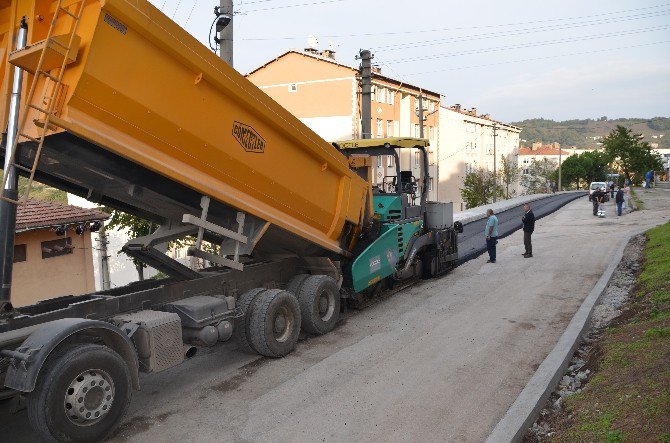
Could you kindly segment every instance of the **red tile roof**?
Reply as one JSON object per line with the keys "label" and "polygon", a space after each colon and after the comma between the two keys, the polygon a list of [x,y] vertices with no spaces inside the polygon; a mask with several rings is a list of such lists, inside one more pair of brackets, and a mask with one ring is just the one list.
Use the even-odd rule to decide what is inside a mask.
{"label": "red tile roof", "polygon": [[[559,149],[552,146],[547,146],[547,145],[538,148],[534,150],[527,147],[523,147],[519,148],[518,155],[545,155],[543,156],[550,155],[554,155],[559,156]],[[572,155],[569,151],[561,150],[561,155],[566,156]]]}
{"label": "red tile roof", "polygon": [[19,205],[17,210],[16,231],[19,232],[68,224],[93,221],[100,221],[108,219],[110,215],[99,210],[82,208],[75,206],[46,201],[30,200],[24,205]]}

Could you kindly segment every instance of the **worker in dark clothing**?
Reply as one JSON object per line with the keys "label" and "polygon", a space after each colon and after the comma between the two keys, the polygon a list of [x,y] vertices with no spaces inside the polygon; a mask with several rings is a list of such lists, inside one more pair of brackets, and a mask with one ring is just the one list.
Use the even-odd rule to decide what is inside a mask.
{"label": "worker in dark clothing", "polygon": [[624,191],[619,187],[616,193],[615,201],[617,209],[617,215],[620,216],[622,215],[622,206],[624,202]]}
{"label": "worker in dark clothing", "polygon": [[592,193],[593,215],[597,217],[600,203],[604,202],[604,198],[605,194],[604,193],[601,189],[599,186],[593,194]]}
{"label": "worker in dark clothing", "polygon": [[532,246],[531,237],[534,230],[535,221],[535,217],[533,212],[530,208],[530,204],[526,203],[523,207],[524,211],[524,215],[522,216],[522,220],[524,236],[525,253],[522,255],[526,258],[533,257],[532,250]]}

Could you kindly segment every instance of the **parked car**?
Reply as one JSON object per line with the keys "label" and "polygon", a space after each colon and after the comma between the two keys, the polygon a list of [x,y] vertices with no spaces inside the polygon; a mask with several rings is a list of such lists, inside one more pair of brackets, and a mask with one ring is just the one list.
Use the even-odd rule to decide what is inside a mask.
{"label": "parked car", "polygon": [[592,199],[592,195],[598,187],[599,188],[605,193],[605,201],[609,201],[610,197],[608,192],[608,186],[606,182],[591,182],[589,189],[589,201],[593,200]]}

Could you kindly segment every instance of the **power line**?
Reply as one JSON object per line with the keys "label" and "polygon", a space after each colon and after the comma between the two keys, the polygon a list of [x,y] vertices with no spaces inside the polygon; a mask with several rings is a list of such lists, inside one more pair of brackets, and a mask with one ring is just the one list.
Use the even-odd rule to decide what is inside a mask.
{"label": "power line", "polygon": [[544,32],[571,29],[589,26],[611,24],[643,19],[660,17],[670,15],[670,10],[666,11],[660,11],[653,14],[641,14],[609,19],[604,19],[593,21],[587,21],[561,25],[554,25],[541,28],[534,28],[519,30],[500,31],[489,33],[484,33],[465,36],[460,36],[404,43],[385,45],[375,47],[375,51],[389,51],[423,47],[452,43],[457,43],[485,39],[533,34]]}
{"label": "power line", "polygon": [[585,55],[597,53],[608,52],[625,49],[630,49],[670,43],[670,39],[665,41],[661,41],[643,44],[627,46],[623,46],[614,48],[607,48],[598,50],[561,54],[535,58],[523,59],[484,64],[441,69],[411,73],[406,75],[421,75],[442,72],[487,67],[501,65],[543,60],[549,59],[566,57],[580,55]]}
{"label": "power line", "polygon": [[235,11],[235,13],[240,14],[244,14],[256,12],[272,11],[282,9],[308,6],[312,6],[328,4],[346,2],[351,0],[323,0],[319,1],[315,1],[303,3],[276,6],[264,8],[248,10]]}
{"label": "power line", "polygon": [[186,25],[189,21],[191,17],[198,2],[199,1],[195,0],[194,1],[193,5],[187,17],[183,27],[185,28]]}
{"label": "power line", "polygon": [[653,28],[638,29],[601,34],[594,34],[586,36],[536,42],[477,49],[439,54],[435,54],[406,58],[389,60],[387,63],[396,64],[444,58],[478,54],[496,52],[534,47],[560,44],[623,36],[628,35],[633,35],[669,29],[670,25],[665,25]]}
{"label": "power line", "polygon": [[[392,35],[401,35],[453,31],[469,31],[475,29],[486,29],[502,27],[529,25],[535,25],[545,23],[586,19],[627,13],[661,8],[670,6],[670,3],[664,3],[659,5],[622,10],[590,15],[547,19],[522,22],[516,22],[500,24],[459,27],[436,28],[427,30],[395,31],[343,34],[322,35],[321,38],[350,38],[371,36]],[[304,39],[304,36],[284,36],[282,37],[264,37],[244,38],[241,40],[250,41],[290,40],[299,40]],[[257,0],[253,3],[260,2],[271,1],[273,0]],[[247,5],[252,2],[246,2]]]}

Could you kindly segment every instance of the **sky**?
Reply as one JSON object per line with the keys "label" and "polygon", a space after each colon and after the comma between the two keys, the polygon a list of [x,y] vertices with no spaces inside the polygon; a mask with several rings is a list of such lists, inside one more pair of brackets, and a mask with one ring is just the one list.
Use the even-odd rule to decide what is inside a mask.
{"label": "sky", "polygon": [[[290,49],[302,49],[308,46],[308,36],[316,36],[318,49],[335,48],[337,61],[356,67],[360,64],[355,58],[360,49],[370,49],[375,57],[373,61],[385,75],[443,94],[443,105],[460,104],[506,122],[535,118],[562,120],[572,119],[670,116],[670,2],[635,0],[586,1],[582,0],[539,1],[519,0],[495,1],[414,0],[410,2],[398,0],[234,0],[234,67],[243,75]],[[218,0],[151,0],[154,5],[206,45]]]}

